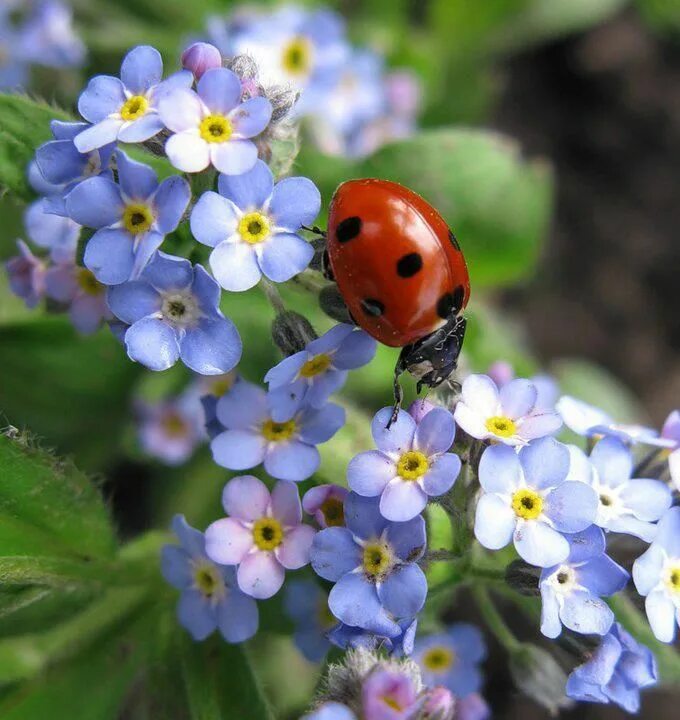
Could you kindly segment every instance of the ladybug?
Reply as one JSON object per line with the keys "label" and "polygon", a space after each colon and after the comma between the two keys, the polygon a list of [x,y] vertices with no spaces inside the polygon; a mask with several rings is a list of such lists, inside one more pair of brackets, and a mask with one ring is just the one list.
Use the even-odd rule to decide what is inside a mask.
{"label": "ladybug", "polygon": [[325,264],[327,276],[334,280],[354,322],[379,342],[389,346],[402,348],[394,373],[395,408],[390,424],[396,419],[402,398],[399,376],[406,370],[418,379],[418,391],[424,386],[433,388],[443,383],[456,368],[465,333],[466,321],[461,314],[468,302],[470,293],[469,275],[462,251],[454,235],[440,214],[418,194],[396,183],[377,179],[362,179],[345,182],[338,187],[331,201],[327,237]]}

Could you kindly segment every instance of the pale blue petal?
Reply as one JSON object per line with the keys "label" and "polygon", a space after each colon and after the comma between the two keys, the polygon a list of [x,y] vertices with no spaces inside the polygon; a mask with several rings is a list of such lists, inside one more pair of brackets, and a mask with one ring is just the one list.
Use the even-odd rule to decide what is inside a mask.
{"label": "pale blue petal", "polygon": [[258,160],[252,169],[240,175],[220,175],[218,179],[218,189],[220,194],[232,202],[244,212],[262,209],[272,192],[274,185],[272,172],[264,161]]}
{"label": "pale blue petal", "polygon": [[175,331],[160,319],[146,317],[133,324],[127,331],[125,335],[125,343],[128,355],[133,360],[139,362],[152,370],[158,371],[167,369],[174,365],[179,356],[179,347]]}
{"label": "pale blue petal", "polygon": [[321,198],[319,190],[311,180],[303,177],[284,178],[277,183],[273,190],[269,209],[277,225],[294,232],[304,225],[309,227],[319,214],[321,206]]}

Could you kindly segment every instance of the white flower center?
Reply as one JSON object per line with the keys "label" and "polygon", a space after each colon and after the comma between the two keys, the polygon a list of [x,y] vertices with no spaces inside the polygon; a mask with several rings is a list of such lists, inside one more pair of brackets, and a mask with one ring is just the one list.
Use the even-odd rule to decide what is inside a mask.
{"label": "white flower center", "polygon": [[196,297],[188,291],[179,291],[177,292],[167,293],[162,296],[161,314],[164,320],[176,327],[186,328],[195,324],[202,314],[198,305]]}

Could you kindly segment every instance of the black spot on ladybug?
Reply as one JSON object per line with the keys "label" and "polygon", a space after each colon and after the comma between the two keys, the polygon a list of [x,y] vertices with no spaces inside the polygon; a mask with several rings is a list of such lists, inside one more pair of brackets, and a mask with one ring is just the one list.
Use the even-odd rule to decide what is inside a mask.
{"label": "black spot on ladybug", "polygon": [[380,300],[368,298],[361,301],[361,306],[363,310],[366,314],[374,317],[378,317],[382,315],[385,310],[385,306]]}
{"label": "black spot on ladybug", "polygon": [[457,314],[462,308],[465,295],[465,290],[462,285],[458,285],[455,289],[453,295],[454,305],[454,309]]}
{"label": "black spot on ladybug", "polygon": [[361,219],[357,216],[353,216],[346,218],[339,223],[336,229],[336,237],[339,243],[345,243],[353,239],[360,233],[362,224]]}
{"label": "black spot on ladybug", "polygon": [[415,253],[410,253],[403,256],[397,261],[396,267],[398,275],[403,278],[409,278],[417,274],[421,270],[423,263],[421,254],[413,252]]}
{"label": "black spot on ladybug", "polygon": [[438,316],[444,319],[449,319],[455,308],[455,299],[453,293],[446,293],[440,297],[437,303],[436,309]]}
{"label": "black spot on ladybug", "polygon": [[456,237],[451,229],[449,229],[449,239],[451,243],[457,251],[461,252],[461,249]]}

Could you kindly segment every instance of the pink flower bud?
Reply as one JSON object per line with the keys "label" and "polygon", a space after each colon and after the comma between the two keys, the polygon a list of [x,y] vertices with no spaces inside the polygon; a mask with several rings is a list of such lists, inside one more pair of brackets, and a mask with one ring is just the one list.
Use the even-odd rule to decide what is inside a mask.
{"label": "pink flower bud", "polygon": [[428,691],[423,708],[424,716],[430,720],[451,720],[454,716],[454,711],[456,703],[454,696],[447,688],[441,686],[437,686]]}
{"label": "pink flower bud", "polygon": [[197,81],[208,69],[218,68],[222,66],[222,57],[220,51],[214,46],[208,43],[201,42],[197,42],[188,47],[183,53],[181,57],[182,66],[193,73]]}
{"label": "pink flower bud", "polygon": [[411,403],[408,412],[418,424],[424,417],[427,414],[437,406],[429,401],[422,399],[418,399]]}

